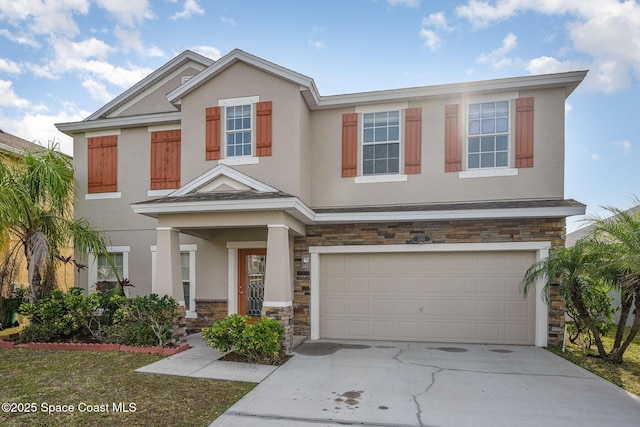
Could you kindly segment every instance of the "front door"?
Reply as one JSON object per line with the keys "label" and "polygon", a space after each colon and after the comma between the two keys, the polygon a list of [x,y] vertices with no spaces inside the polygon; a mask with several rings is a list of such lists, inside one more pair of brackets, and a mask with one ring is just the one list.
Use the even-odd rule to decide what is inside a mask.
{"label": "front door", "polygon": [[261,314],[264,297],[264,285],[266,261],[266,248],[259,248],[255,249],[238,249],[238,314],[251,316],[256,319],[260,318]]}

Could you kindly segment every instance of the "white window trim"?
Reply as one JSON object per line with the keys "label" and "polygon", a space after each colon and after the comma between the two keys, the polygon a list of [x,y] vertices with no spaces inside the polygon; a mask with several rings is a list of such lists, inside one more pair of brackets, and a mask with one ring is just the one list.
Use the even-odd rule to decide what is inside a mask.
{"label": "white window trim", "polygon": [[176,190],[174,189],[162,189],[160,190],[148,190],[147,192],[147,196],[154,197],[159,197],[166,196]]}
{"label": "white window trim", "polygon": [[181,125],[179,124],[167,124],[163,125],[160,125],[148,126],[148,133],[157,132],[175,130],[181,130]]}
{"label": "white window trim", "polygon": [[[188,308],[184,300],[179,301],[179,304],[184,305],[187,307],[186,318],[197,318],[196,305],[195,301],[196,297],[196,258],[197,244],[180,244],[180,252],[189,252],[189,291],[190,299]],[[151,275],[152,293],[155,292],[157,256],[157,245],[151,245],[150,248],[152,259]],[[189,310],[190,307],[193,307],[193,310]]]}
{"label": "white window trim", "polygon": [[85,132],[85,138],[101,137],[108,136],[117,136],[121,135],[121,130],[119,129],[112,129],[110,130],[95,131],[89,132]]}
{"label": "white window trim", "polygon": [[[308,248],[311,257],[310,276],[310,282],[311,340],[318,340],[320,336],[320,258],[322,254],[373,253],[429,252],[508,251],[531,251],[536,253],[536,263],[548,257],[551,246],[551,241],[542,241],[540,242],[473,243],[426,244],[422,245],[411,244],[389,245],[360,245],[338,246],[312,246]],[[536,283],[534,292],[536,317],[535,322],[535,345],[539,347],[546,347],[548,339],[548,306],[544,296],[544,281],[541,277]]]}
{"label": "white window trim", "polygon": [[112,199],[119,199],[123,196],[121,192],[104,192],[102,193],[89,193],[85,194],[85,200],[91,200]]}
{"label": "white window trim", "polygon": [[[226,157],[219,160],[218,163],[230,166],[236,165],[240,165],[259,164],[259,157],[253,156],[236,156],[232,157]],[[252,152],[254,149],[256,143],[252,142]],[[225,150],[226,152],[226,145]]]}
{"label": "white window trim", "polygon": [[231,241],[227,242],[228,256],[228,314],[237,314],[238,306],[237,292],[238,278],[237,272],[238,266],[237,262],[239,249],[267,248],[267,241]]}
{"label": "white window trim", "polygon": [[[508,171],[516,168],[512,167],[515,163],[515,143],[513,136],[515,129],[515,102],[511,102],[519,95],[516,93],[512,93],[502,97],[480,97],[468,99],[464,105],[463,115],[465,122],[465,126],[464,145],[463,149],[464,153],[464,161],[463,159],[464,170],[459,173],[459,178],[472,178],[496,176],[513,176],[514,174]],[[501,102],[506,100],[509,104],[509,118],[508,123],[509,129],[508,134],[508,165],[504,166],[489,168],[475,168],[471,169],[468,167],[469,149],[469,106],[473,104],[478,104],[492,102]],[[488,173],[481,173],[476,176],[472,173],[467,174],[466,172],[477,172],[479,171],[499,171],[494,174]],[[502,174],[502,170],[507,171]]]}
{"label": "white window trim", "polygon": [[[90,253],[88,255],[88,292],[91,293],[96,292],[96,284],[98,280],[97,258],[94,254]],[[123,253],[123,270],[121,279],[129,278],[128,257],[130,250],[130,246],[106,246],[107,253]],[[129,297],[129,288],[125,286],[124,291],[126,296]]]}
{"label": "white window trim", "polygon": [[488,168],[468,169],[468,170],[459,172],[458,177],[462,179],[472,178],[493,177],[512,176],[516,176],[519,174],[519,170],[517,168],[503,167],[497,168]]}
{"label": "white window trim", "polygon": [[[222,151],[225,156],[217,161],[219,164],[232,165],[241,165],[258,164],[259,160],[257,156],[255,156],[256,150],[256,110],[255,106],[260,100],[260,96],[248,96],[250,97],[245,97],[222,99],[218,100],[218,106],[222,107],[223,133]],[[243,105],[251,105],[251,155],[247,156],[227,156],[227,132],[226,107],[242,106]]]}
{"label": "white window trim", "polygon": [[376,183],[389,182],[404,182],[408,180],[408,175],[404,174],[390,174],[386,175],[367,175],[359,176],[355,177],[355,183],[358,184]]}
{"label": "white window trim", "polygon": [[[408,103],[397,103],[393,104],[386,104],[382,106],[360,107],[355,110],[359,112],[358,123],[358,173],[354,183],[396,182],[407,181],[406,176],[404,173],[404,161],[403,163],[405,149],[404,145],[405,135],[405,125],[404,123],[406,111],[408,107]],[[398,173],[378,174],[365,175],[363,170],[364,166],[364,114],[378,113],[383,112],[392,112],[397,110],[399,114],[399,140],[396,142],[399,144]],[[392,179],[386,180],[369,180],[374,177],[389,177]],[[368,143],[368,145],[386,144],[397,143],[394,141],[376,143]],[[404,175],[405,178],[393,179]]]}

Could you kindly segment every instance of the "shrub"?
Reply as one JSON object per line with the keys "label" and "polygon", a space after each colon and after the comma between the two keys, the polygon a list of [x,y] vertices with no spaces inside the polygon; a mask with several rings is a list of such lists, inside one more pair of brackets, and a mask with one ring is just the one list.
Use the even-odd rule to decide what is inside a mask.
{"label": "shrub", "polygon": [[[84,335],[88,333],[88,318],[89,314],[97,309],[97,301],[88,298],[78,292],[65,293],[56,289],[41,299],[34,303],[25,303],[20,306],[19,312],[25,315],[30,319],[31,326],[40,325],[35,328],[39,330],[38,336],[49,336],[51,340],[61,340],[76,336]],[[48,329],[47,333],[42,332],[43,329]]]}
{"label": "shrub", "polygon": [[279,356],[281,348],[281,341],[285,331],[284,327],[278,321],[267,318],[263,318],[251,325],[249,316],[241,316],[237,314],[233,314],[216,323],[212,328],[203,328],[203,340],[210,346],[218,349],[223,353],[234,352],[246,358],[249,362],[254,363],[261,361],[272,362]]}
{"label": "shrub", "polygon": [[175,299],[167,295],[160,297],[155,293],[150,295],[121,300],[122,303],[113,316],[114,325],[119,325],[122,329],[123,344],[143,346],[150,345],[157,345],[162,346],[171,339],[173,319],[177,316],[176,311],[179,304]]}

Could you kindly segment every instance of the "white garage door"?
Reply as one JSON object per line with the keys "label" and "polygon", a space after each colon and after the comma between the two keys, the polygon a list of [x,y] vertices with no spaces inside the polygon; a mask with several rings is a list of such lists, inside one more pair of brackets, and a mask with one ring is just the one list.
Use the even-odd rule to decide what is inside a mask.
{"label": "white garage door", "polygon": [[322,254],[320,260],[320,338],[482,343],[535,344],[535,301],[533,291],[525,300],[520,291],[520,282],[526,270],[535,260],[535,252],[450,252],[440,253]]}

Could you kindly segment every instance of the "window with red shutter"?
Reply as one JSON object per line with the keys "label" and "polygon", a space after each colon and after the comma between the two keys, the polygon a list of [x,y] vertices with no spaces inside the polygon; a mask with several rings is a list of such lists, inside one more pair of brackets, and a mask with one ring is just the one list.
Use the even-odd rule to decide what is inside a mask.
{"label": "window with red shutter", "polygon": [[459,105],[455,104],[445,105],[445,172],[454,172],[462,170],[462,139],[460,126]]}
{"label": "window with red shutter", "polygon": [[533,148],[534,138],[534,97],[520,98],[516,99],[516,140],[515,144],[516,152],[516,168],[533,167],[534,147]]}
{"label": "window with red shutter", "polygon": [[272,101],[266,101],[256,103],[256,128],[257,132],[256,141],[256,156],[271,156],[272,148]]}
{"label": "window with red shutter", "polygon": [[181,145],[181,130],[169,130],[167,131],[159,131],[151,133],[151,167],[150,176],[151,180],[150,185],[150,190],[167,189],[174,189],[180,186]]}
{"label": "window with red shutter", "polygon": [[405,174],[421,174],[421,157],[422,113],[422,109],[418,107],[419,108],[410,108],[406,110],[405,117]]}
{"label": "window with red shutter", "polygon": [[221,107],[210,107],[206,109],[206,153],[206,160],[216,160],[220,159],[221,137],[221,132],[220,123],[221,117],[220,115]]}
{"label": "window with red shutter", "polygon": [[117,191],[117,135],[109,135],[111,136],[91,137],[87,140],[88,147],[88,193],[94,193],[113,192]]}
{"label": "window with red shutter", "polygon": [[355,177],[357,173],[357,138],[358,130],[357,132],[358,114],[356,113],[352,113],[350,114],[343,114],[342,119],[342,177]]}

